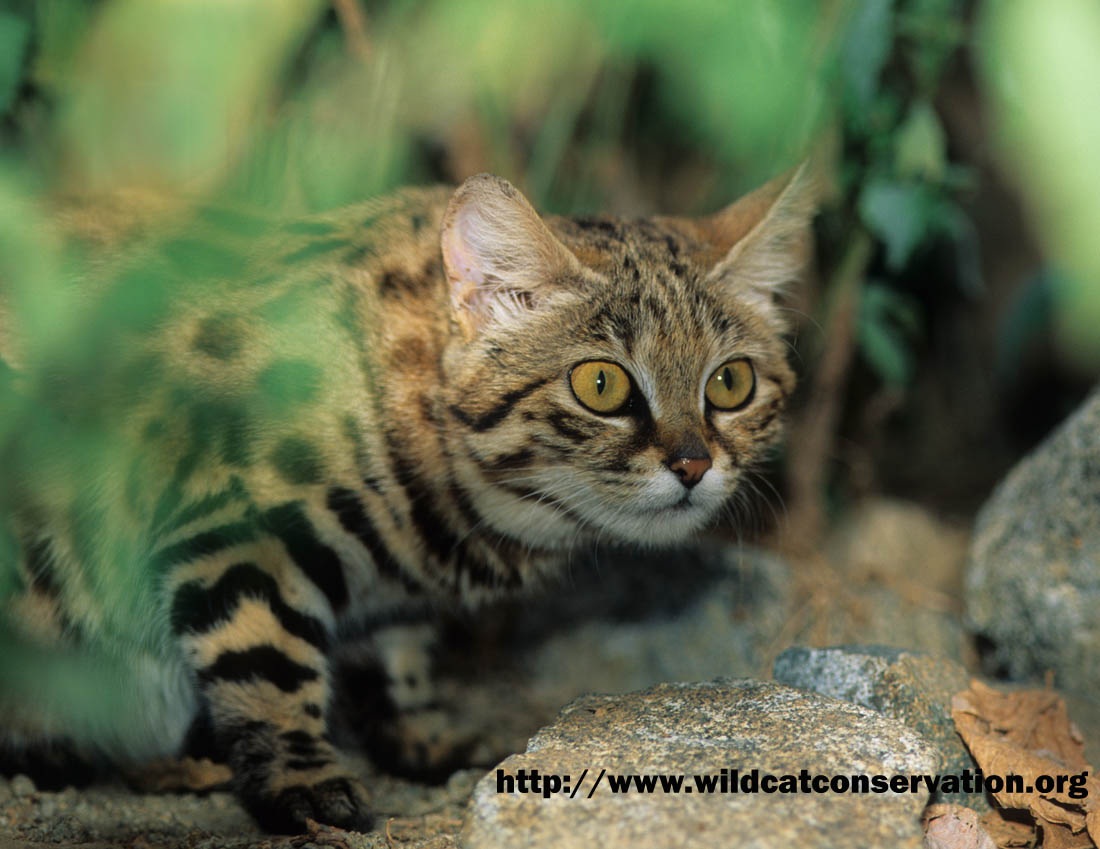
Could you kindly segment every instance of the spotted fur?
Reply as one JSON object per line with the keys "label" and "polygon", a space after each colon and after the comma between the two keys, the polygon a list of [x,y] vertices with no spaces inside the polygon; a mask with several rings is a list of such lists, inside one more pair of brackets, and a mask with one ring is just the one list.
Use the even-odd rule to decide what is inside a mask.
{"label": "spotted fur", "polygon": [[[0,713],[10,749],[68,739],[83,751],[133,761],[178,751],[200,726],[233,768],[238,796],[263,825],[277,831],[301,830],[308,819],[362,829],[369,823],[366,795],[329,740],[333,650],[353,624],[368,635],[377,674],[361,679],[380,725],[366,736],[395,757],[429,772],[449,757],[408,739],[402,728],[437,725],[425,662],[407,645],[429,645],[422,622],[441,597],[473,605],[552,576],[575,546],[602,539],[649,545],[677,542],[713,523],[780,432],[781,414],[793,387],[775,291],[802,267],[813,195],[801,173],[771,183],[713,217],[697,219],[540,218],[509,183],[484,174],[457,189],[414,190],[326,216],[279,225],[230,213],[204,213],[148,250],[128,252],[107,267],[65,349],[15,352],[8,310],[0,355],[20,369],[5,385],[27,421],[3,442],[3,538],[15,545],[0,606]],[[631,377],[629,401],[609,416],[581,405],[569,381],[573,366],[591,360],[614,362]],[[751,361],[756,382],[743,406],[726,412],[708,404],[703,386],[717,367],[735,358]]]}

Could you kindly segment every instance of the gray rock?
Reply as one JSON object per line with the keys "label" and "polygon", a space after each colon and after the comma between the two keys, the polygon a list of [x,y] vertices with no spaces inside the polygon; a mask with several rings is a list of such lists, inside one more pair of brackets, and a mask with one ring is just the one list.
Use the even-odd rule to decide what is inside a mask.
{"label": "gray rock", "polygon": [[[951,715],[951,697],[969,687],[969,675],[962,666],[946,659],[880,646],[849,646],[823,649],[796,647],[786,650],[776,660],[773,677],[781,683],[855,703],[898,720],[918,732],[939,750],[943,758],[945,773],[960,775],[964,769],[977,770],[977,766],[956,732]],[[932,801],[965,805],[984,812],[990,805],[982,794],[947,794],[937,791]]]}
{"label": "gray rock", "polygon": [[34,783],[27,775],[19,774],[13,777],[10,781],[10,789],[12,794],[18,798],[24,798],[34,795],[37,791]]}
{"label": "gray rock", "polygon": [[[534,737],[525,753],[509,757],[477,785],[459,841],[465,849],[525,846],[564,849],[599,846],[603,849],[690,846],[797,847],[808,849],[851,845],[918,849],[922,841],[920,814],[929,793],[794,793],[698,792],[691,776],[738,772],[738,781],[756,774],[780,776],[837,776],[935,773],[940,767],[939,754],[920,735],[900,723],[862,707],[768,682],[745,680],[690,684],[665,684],[626,696],[587,696],[566,707],[557,721]],[[683,792],[612,793],[608,774],[687,775]],[[547,794],[508,786],[507,778],[517,779],[523,769],[529,781],[537,769],[545,790],[547,775],[561,777],[561,789]]]}
{"label": "gray rock", "polygon": [[1097,701],[1100,691],[1100,389],[1030,456],[1019,463],[999,486],[978,516],[966,577],[967,615],[986,646],[987,672],[1017,679],[1038,678],[1053,669],[1059,687]]}

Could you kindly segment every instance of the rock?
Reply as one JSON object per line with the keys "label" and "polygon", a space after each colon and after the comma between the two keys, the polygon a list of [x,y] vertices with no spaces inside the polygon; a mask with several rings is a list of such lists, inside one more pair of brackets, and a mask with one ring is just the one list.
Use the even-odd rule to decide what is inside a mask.
{"label": "rock", "polygon": [[997,849],[995,842],[981,825],[977,813],[969,808],[944,804],[930,805],[924,813],[925,831],[925,849]]}
{"label": "rock", "polygon": [[[851,702],[898,720],[919,733],[942,753],[944,774],[960,775],[965,768],[974,771],[979,768],[959,738],[951,714],[951,697],[969,687],[969,676],[963,667],[949,660],[882,646],[848,646],[823,649],[796,647],[784,651],[776,660],[773,677],[781,683]],[[937,791],[932,802],[960,804],[982,811],[990,809],[983,794],[947,794]]]}
{"label": "rock", "polygon": [[[819,775],[831,777],[935,773],[940,766],[938,753],[915,732],[900,723],[859,706],[769,682],[744,680],[689,684],[664,684],[626,696],[585,696],[565,708],[554,724],[536,734],[525,753],[510,757],[482,779],[475,791],[459,841],[467,849],[523,846],[565,848],[599,846],[603,849],[730,845],[731,835],[743,847],[798,846],[803,849],[849,845],[921,847],[920,815],[929,793],[797,793],[699,792],[692,776],[730,777],[736,769],[738,783],[755,775],[790,776],[793,783]],[[681,792],[613,793],[610,775],[687,776]],[[530,790],[537,769],[542,792],[521,792],[523,785],[506,781],[525,777]],[[558,791],[546,793],[549,775],[562,779]]]}
{"label": "rock", "polygon": [[10,788],[13,795],[18,798],[23,798],[28,797],[36,793],[36,788],[34,782],[27,776],[23,774],[19,774],[10,779]]}
{"label": "rock", "polygon": [[1100,692],[1100,393],[1098,389],[1055,433],[1015,467],[995,491],[978,516],[966,577],[967,615],[986,650],[983,659],[987,673],[1018,679],[1038,679],[1051,669],[1060,688],[1096,701]]}
{"label": "rock", "polygon": [[[811,641],[835,645],[853,643],[889,645],[964,662],[969,642],[954,600],[961,598],[961,572],[966,559],[968,536],[964,530],[941,520],[919,505],[893,499],[876,498],[863,501],[831,532],[827,546],[828,559],[836,571],[839,585],[827,601],[836,609],[827,624],[828,637]],[[799,638],[807,642],[810,635],[804,634]]]}

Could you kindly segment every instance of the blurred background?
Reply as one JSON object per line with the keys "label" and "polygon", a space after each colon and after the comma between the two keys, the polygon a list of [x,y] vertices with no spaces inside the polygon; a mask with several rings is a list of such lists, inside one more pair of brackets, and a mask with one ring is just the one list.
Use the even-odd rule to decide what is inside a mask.
{"label": "blurred background", "polygon": [[[0,3],[0,271],[7,316],[0,310],[0,351],[16,322],[32,345],[66,346],[74,318],[62,291],[69,231],[110,244],[114,209],[141,209],[144,224],[189,204],[257,205],[279,216],[328,209],[411,183],[455,182],[484,169],[508,177],[544,212],[707,213],[813,153],[823,165],[830,188],[818,223],[817,265],[792,304],[799,320],[794,353],[802,382],[790,441],[773,475],[791,546],[812,549],[834,517],[868,494],[897,496],[966,522],[1006,469],[1077,405],[1100,371],[1100,111],[1095,108],[1100,65],[1100,6],[1088,0],[557,0],[551,3],[495,0],[5,0]],[[52,210],[76,197],[90,210],[81,221],[59,223]]]}

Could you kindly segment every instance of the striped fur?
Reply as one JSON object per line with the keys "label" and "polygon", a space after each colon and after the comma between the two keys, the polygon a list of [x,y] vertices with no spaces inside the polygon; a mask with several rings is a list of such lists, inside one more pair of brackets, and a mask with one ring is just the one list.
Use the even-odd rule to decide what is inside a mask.
{"label": "striped fur", "polygon": [[[178,751],[197,716],[210,727],[214,746],[232,765],[239,796],[263,825],[275,830],[301,830],[308,818],[350,828],[368,825],[366,793],[342,764],[326,733],[334,688],[329,658],[340,637],[357,621],[373,630],[377,676],[365,678],[397,727],[415,726],[408,716],[433,709],[425,665],[401,646],[429,644],[421,623],[439,598],[477,604],[551,576],[574,546],[602,538],[645,545],[678,542],[714,522],[780,431],[780,415],[793,387],[774,290],[800,272],[813,197],[802,174],[778,180],[708,219],[540,218],[509,183],[483,174],[457,189],[410,190],[374,203],[286,225],[209,212],[160,241],[155,251],[131,251],[112,265],[62,352],[20,351],[17,408],[28,424],[0,445],[6,470],[0,538],[15,541],[14,562],[0,562],[9,591],[0,600],[0,718],[11,748],[67,738],[83,751],[131,761]],[[580,404],[569,381],[573,366],[594,359],[624,368],[633,383],[629,402],[610,416]],[[756,381],[742,406],[727,412],[708,403],[704,385],[720,364],[750,360]],[[391,751],[427,750],[379,730]]]}

